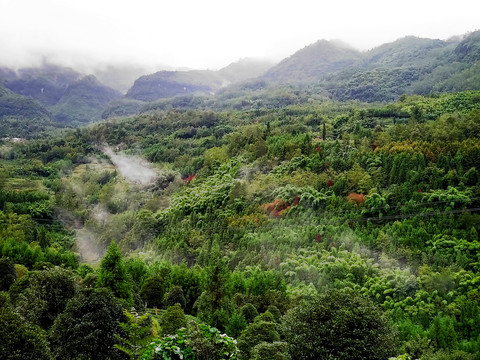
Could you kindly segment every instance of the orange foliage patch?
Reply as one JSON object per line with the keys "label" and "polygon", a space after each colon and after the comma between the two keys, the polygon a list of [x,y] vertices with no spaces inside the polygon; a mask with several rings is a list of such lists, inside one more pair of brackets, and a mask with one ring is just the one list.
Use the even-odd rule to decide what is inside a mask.
{"label": "orange foliage patch", "polygon": [[291,205],[281,199],[276,198],[273,202],[269,203],[263,205],[264,210],[268,213],[275,217],[279,217],[278,216],[283,214],[284,213],[289,209],[290,209]]}
{"label": "orange foliage patch", "polygon": [[347,196],[347,201],[354,203],[358,205],[364,203],[365,201],[365,197],[363,194],[351,193]]}

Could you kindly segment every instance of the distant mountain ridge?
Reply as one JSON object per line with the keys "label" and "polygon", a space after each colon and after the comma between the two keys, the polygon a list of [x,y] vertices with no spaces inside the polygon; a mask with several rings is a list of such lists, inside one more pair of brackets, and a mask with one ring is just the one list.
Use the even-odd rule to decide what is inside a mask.
{"label": "distant mountain ridge", "polygon": [[480,65],[476,63],[480,58],[480,30],[465,35],[445,40],[431,39],[408,36],[379,46],[369,51],[362,52],[338,41],[320,40],[300,50],[273,66],[260,69],[256,75],[251,71],[244,76],[235,76],[242,62],[232,64],[218,71],[199,70],[174,72],[164,71],[139,77],[127,93],[127,98],[149,102],[179,96],[186,96],[198,94],[211,95],[222,89],[222,94],[229,93],[224,91],[232,87],[232,91],[247,80],[253,84],[261,84],[262,88],[289,85],[304,89],[311,94],[324,94],[336,100],[385,101],[393,101],[403,94],[423,94],[480,89]]}
{"label": "distant mountain ridge", "polygon": [[315,43],[305,47],[284,60],[266,72],[262,78],[275,83],[309,83],[317,81],[332,73],[345,69],[353,65],[357,62],[362,59],[363,55],[360,51],[347,47],[345,45],[324,40],[320,40]]}
{"label": "distant mountain ridge", "polygon": [[[36,68],[26,68],[15,71],[6,68],[0,69],[0,81],[4,87],[12,92],[8,97],[3,96],[5,108],[17,107],[19,100],[18,96],[24,97],[23,102],[30,104],[31,100],[35,99],[35,107],[42,108],[42,113],[50,119],[52,124],[57,123],[61,126],[74,126],[100,120],[103,111],[108,102],[122,97],[121,93],[100,83],[93,75],[86,76],[72,69],[49,64]],[[7,107],[6,100],[11,101]],[[18,109],[19,114],[25,111]],[[32,108],[32,104],[26,108]],[[34,115],[31,119],[38,117]],[[16,97],[11,94],[16,94]]]}
{"label": "distant mountain ridge", "polygon": [[6,88],[0,82],[0,138],[9,137],[28,137],[32,134],[46,130],[54,127],[51,114],[45,107],[36,100],[30,97],[19,95]]}
{"label": "distant mountain ridge", "polygon": [[207,70],[173,71],[160,71],[153,74],[143,76],[136,80],[134,84],[128,91],[126,95],[127,98],[144,101],[153,101],[164,98],[168,98],[180,95],[185,95],[197,93],[211,95],[221,88],[233,83],[236,83],[260,76],[262,74],[274,64],[272,63],[258,60],[248,59],[243,59],[217,71]]}
{"label": "distant mountain ridge", "polygon": [[145,111],[167,110],[172,108],[239,109],[260,109],[264,107],[282,107],[322,98],[329,98],[340,101],[355,100],[366,102],[383,102],[394,101],[404,94],[430,94],[468,90],[480,90],[480,30],[446,40],[430,39],[408,36],[363,52],[354,49],[338,41],[320,40],[301,49],[277,64],[253,59],[242,59],[219,70],[202,70],[160,71],[138,77],[129,89],[125,90],[134,77],[142,71],[142,67],[128,66],[99,66],[95,73],[117,89],[122,88],[122,93],[106,85],[92,75],[86,75],[73,69],[49,64],[16,70],[0,67],[0,133],[15,136],[21,136],[47,128],[79,126],[113,116],[128,116]]}
{"label": "distant mountain ridge", "polygon": [[359,52],[334,42],[321,40],[298,51],[272,68],[261,78],[275,84],[294,84],[302,86],[313,86],[318,93],[326,91],[333,98],[337,100],[388,101],[394,100],[404,93],[421,94],[480,89],[480,66],[477,62],[480,58],[480,30],[461,37],[446,40],[430,39],[408,36],[380,46],[366,52]]}

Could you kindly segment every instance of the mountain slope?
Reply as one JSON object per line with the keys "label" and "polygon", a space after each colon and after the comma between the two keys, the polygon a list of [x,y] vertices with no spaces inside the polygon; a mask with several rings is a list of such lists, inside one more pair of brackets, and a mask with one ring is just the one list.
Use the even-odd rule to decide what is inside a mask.
{"label": "mountain slope", "polygon": [[382,67],[416,67],[432,65],[432,62],[437,60],[444,52],[446,48],[453,45],[441,40],[422,38],[411,36],[407,36],[391,43],[387,43],[368,51],[365,55],[366,59],[362,65],[368,69]]}
{"label": "mountain slope", "polygon": [[[57,126],[74,126],[85,123],[100,120],[103,111],[107,103],[121,97],[121,93],[100,83],[93,75],[86,76],[72,69],[48,64],[45,64],[37,68],[26,68],[15,71],[4,68],[0,70],[0,81],[13,93],[31,98],[27,102],[34,99],[42,104],[53,120],[57,122]],[[22,113],[22,109],[18,109],[18,114]]]}
{"label": "mountain slope", "polygon": [[39,102],[31,98],[17,94],[7,89],[0,83],[0,138],[5,137],[28,137],[33,134],[43,131],[54,126],[49,113]]}
{"label": "mountain slope", "polygon": [[273,64],[265,61],[249,59],[247,58],[231,64],[217,71],[205,70],[175,71],[160,71],[153,74],[143,76],[136,80],[134,84],[127,92],[126,97],[137,100],[144,101],[153,101],[164,98],[168,98],[180,95],[187,95],[197,93],[211,95],[223,87],[260,76]]}
{"label": "mountain slope", "polygon": [[[4,84],[7,88],[20,95],[29,96],[39,101],[43,104],[49,106],[55,105],[60,99],[67,89],[68,85],[78,80],[82,75],[72,69],[48,64],[45,64],[37,68],[28,68],[20,69],[16,72],[5,70]],[[2,78],[2,73],[0,73],[0,78]]]}
{"label": "mountain slope", "polygon": [[68,86],[64,94],[55,106],[54,105],[51,109],[56,121],[62,123],[71,123],[75,125],[101,120],[101,115],[107,104],[111,101],[121,97],[121,93],[106,86],[100,83],[92,74],[84,77]]}
{"label": "mountain slope", "polygon": [[477,62],[480,58],[480,32],[473,32],[462,39],[454,39],[446,41],[408,37],[383,45],[364,54],[364,58],[348,69],[335,73],[316,83],[315,87],[317,91],[327,90],[333,98],[340,100],[383,101],[393,101],[403,94],[426,94],[480,89],[480,67]]}
{"label": "mountain slope", "polygon": [[153,101],[162,98],[167,98],[183,94],[189,94],[198,92],[203,93],[212,93],[223,85],[223,80],[214,71],[204,70],[195,70],[191,71],[162,71],[140,77],[128,91],[125,97],[143,101]]}
{"label": "mountain slope", "polygon": [[353,65],[362,58],[362,54],[358,51],[341,44],[324,40],[321,40],[298,51],[291,56],[285,59],[265,73],[264,78],[275,83],[308,83],[317,81],[330,74],[348,68]]}

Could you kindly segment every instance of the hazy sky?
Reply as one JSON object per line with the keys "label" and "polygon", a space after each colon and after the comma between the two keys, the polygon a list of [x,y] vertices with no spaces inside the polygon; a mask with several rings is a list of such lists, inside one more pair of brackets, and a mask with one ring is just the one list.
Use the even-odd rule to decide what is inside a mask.
{"label": "hazy sky", "polygon": [[292,1],[232,0],[58,0],[0,0],[0,63],[21,66],[44,56],[68,62],[71,66],[76,63],[129,62],[147,64],[163,64],[180,67],[203,68],[218,68],[244,57],[266,58],[279,60],[320,39],[340,39],[360,49],[368,49],[407,35],[443,39],[480,28],[480,0],[400,0],[396,1],[380,0],[296,0]]}

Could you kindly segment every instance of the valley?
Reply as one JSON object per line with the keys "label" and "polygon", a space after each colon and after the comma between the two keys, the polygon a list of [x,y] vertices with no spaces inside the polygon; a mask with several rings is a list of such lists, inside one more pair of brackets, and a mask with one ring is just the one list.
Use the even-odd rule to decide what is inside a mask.
{"label": "valley", "polygon": [[473,32],[447,41],[407,37],[362,53],[340,42],[320,40],[276,64],[245,59],[219,70],[165,70],[140,76],[127,91],[124,82],[116,90],[102,83],[94,76],[50,64],[36,69],[0,70],[0,357],[30,359],[276,359],[323,359],[474,360],[480,357],[480,155],[479,32]]}

